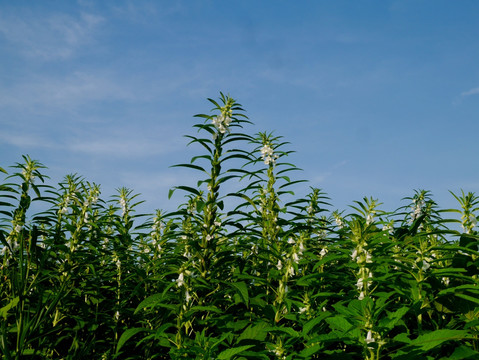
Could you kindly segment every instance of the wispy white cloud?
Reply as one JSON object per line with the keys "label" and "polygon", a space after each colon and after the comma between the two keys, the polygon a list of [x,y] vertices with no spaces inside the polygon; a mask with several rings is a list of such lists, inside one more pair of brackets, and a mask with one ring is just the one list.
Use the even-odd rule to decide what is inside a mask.
{"label": "wispy white cloud", "polygon": [[184,149],[184,143],[173,140],[174,136],[163,136],[168,133],[168,130],[161,131],[157,129],[153,130],[153,133],[162,133],[162,138],[160,142],[159,139],[145,133],[137,129],[130,129],[126,128],[115,132],[114,129],[109,128],[98,130],[101,135],[93,135],[83,134],[80,136],[71,134],[62,136],[59,140],[56,133],[52,133],[48,135],[39,134],[31,132],[22,132],[13,130],[0,132],[0,144],[12,146],[24,149],[52,149],[64,152],[85,154],[86,156],[105,157],[114,159],[127,158],[144,158],[166,154]]}
{"label": "wispy white cloud", "polygon": [[461,93],[461,96],[468,96],[472,95],[479,94],[479,87],[475,87],[477,88],[473,88],[467,91]]}
{"label": "wispy white cloud", "polygon": [[109,74],[98,71],[94,73],[82,72],[76,72],[62,77],[54,75],[33,76],[27,80],[17,82],[11,86],[0,86],[0,107],[4,107],[8,106],[25,109],[32,107],[52,108],[67,108],[81,105],[87,102],[107,100],[130,100],[135,98],[133,90],[121,84],[118,78],[111,77]]}
{"label": "wispy white cloud", "polygon": [[2,131],[0,134],[0,142],[12,146],[23,148],[53,148],[58,145],[52,140],[35,134],[26,132],[16,132]]}
{"label": "wispy white cloud", "polygon": [[22,54],[28,57],[46,61],[55,60],[65,60],[69,58],[83,45],[91,42],[98,27],[104,21],[103,17],[97,15],[85,13],[81,13],[77,16],[62,14],[53,14],[46,17],[24,12],[22,15],[0,15],[0,34],[15,48]]}
{"label": "wispy white cloud", "polygon": [[184,144],[180,144],[176,141],[170,140],[165,140],[164,138],[160,141],[156,138],[148,137],[138,132],[134,133],[125,131],[119,134],[102,135],[102,137],[96,137],[90,138],[82,137],[74,140],[70,140],[64,147],[69,151],[83,153],[87,155],[92,155],[112,158],[143,158],[151,156],[155,156],[172,152],[176,150],[184,148]]}

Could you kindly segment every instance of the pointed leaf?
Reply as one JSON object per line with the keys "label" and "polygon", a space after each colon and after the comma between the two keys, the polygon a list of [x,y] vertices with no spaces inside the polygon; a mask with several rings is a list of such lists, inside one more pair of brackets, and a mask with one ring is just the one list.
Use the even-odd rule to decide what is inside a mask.
{"label": "pointed leaf", "polygon": [[249,304],[249,297],[248,290],[247,286],[245,282],[237,282],[231,284],[237,291],[246,305],[248,306]]}
{"label": "pointed leaf", "polygon": [[170,167],[183,167],[190,168],[204,172],[207,174],[208,174],[206,170],[200,166],[193,164],[177,164]]}
{"label": "pointed leaf", "polygon": [[243,345],[245,346],[241,346],[229,349],[223,351],[218,355],[217,359],[223,360],[227,360],[230,359],[234,356],[241,353],[242,352],[249,349],[255,345]]}
{"label": "pointed leaf", "polygon": [[420,347],[423,351],[427,351],[432,349],[446,341],[455,340],[460,340],[466,338],[469,331],[463,330],[440,329],[442,330],[437,330],[421,335],[409,343],[411,344]]}
{"label": "pointed leaf", "polygon": [[154,307],[154,306],[162,301],[164,296],[162,293],[158,293],[149,296],[140,303],[135,310],[135,314],[144,309]]}
{"label": "pointed leaf", "polygon": [[18,303],[19,301],[19,297],[16,297],[10,301],[10,303],[0,309],[0,316],[1,316],[5,319],[6,319],[8,311],[15,307]]}
{"label": "pointed leaf", "polygon": [[124,332],[123,333],[118,341],[118,342],[116,350],[117,355],[119,351],[124,344],[133,336],[140,332],[147,331],[148,331],[148,329],[142,328],[130,328],[132,329],[128,329]]}

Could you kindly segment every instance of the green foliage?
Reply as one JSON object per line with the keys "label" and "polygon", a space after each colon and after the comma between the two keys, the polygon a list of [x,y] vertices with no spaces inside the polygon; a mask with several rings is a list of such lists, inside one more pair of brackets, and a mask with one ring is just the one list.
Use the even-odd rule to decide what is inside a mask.
{"label": "green foliage", "polygon": [[[153,215],[137,214],[138,195],[123,187],[111,199],[102,199],[100,187],[72,173],[56,186],[46,185],[43,165],[27,156],[12,168],[0,186],[0,349],[3,359],[272,359],[474,359],[479,357],[479,298],[478,281],[479,238],[476,229],[479,198],[472,193],[453,194],[461,208],[440,210],[428,191],[416,191],[405,206],[391,212],[381,210],[378,200],[366,197],[353,203],[350,213],[331,211],[328,197],[316,187],[305,198],[295,198],[293,189],[304,181],[291,178],[298,168],[285,160],[291,152],[282,137],[264,131],[252,136],[242,131],[251,123],[235,100],[221,93],[219,101],[208,99],[213,105],[212,114],[199,114],[195,135],[187,135],[190,144],[199,145],[204,152],[179,166],[198,174],[197,186],[179,185],[170,191],[170,197],[181,191],[186,202],[170,214],[159,210]],[[31,215],[30,204],[35,201],[43,210]],[[462,225],[462,233],[450,226]],[[459,213],[460,219],[450,218]]]}

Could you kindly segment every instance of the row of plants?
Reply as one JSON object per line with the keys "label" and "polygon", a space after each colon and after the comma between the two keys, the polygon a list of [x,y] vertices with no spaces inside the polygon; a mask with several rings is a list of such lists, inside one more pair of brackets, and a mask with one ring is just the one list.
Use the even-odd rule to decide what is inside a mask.
{"label": "row of plants", "polygon": [[452,194],[458,201],[458,209],[440,209],[428,191],[416,191],[402,208],[386,212],[373,197],[354,202],[348,211],[332,211],[327,195],[315,187],[303,198],[296,198],[291,190],[305,182],[293,178],[298,168],[287,161],[289,144],[270,132],[250,135],[243,129],[251,124],[240,105],[222,93],[218,101],[208,99],[214,106],[211,114],[197,115],[196,134],[186,136],[201,152],[187,163],[175,165],[198,173],[197,185],[178,185],[169,193],[183,192],[185,202],[172,212],[157,211],[154,215],[136,213],[140,199],[131,189],[119,188],[116,196],[103,200],[99,186],[73,173],[56,186],[48,184],[43,165],[27,156],[7,171],[0,189],[0,348],[3,359],[368,359],[479,359],[478,235],[475,229],[479,198],[473,193]]}

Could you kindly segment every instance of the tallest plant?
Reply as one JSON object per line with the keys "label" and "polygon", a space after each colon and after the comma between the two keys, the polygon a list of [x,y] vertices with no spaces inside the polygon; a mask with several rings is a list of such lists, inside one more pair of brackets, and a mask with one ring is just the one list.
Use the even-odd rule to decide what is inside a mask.
{"label": "tallest plant", "polygon": [[[229,223],[221,212],[224,208],[224,196],[220,196],[220,188],[229,180],[239,177],[244,170],[226,167],[225,163],[238,159],[244,159],[249,160],[248,153],[232,146],[239,141],[251,141],[251,136],[234,131],[235,128],[242,128],[243,123],[250,123],[239,104],[232,98],[221,93],[220,102],[208,99],[215,106],[212,111],[217,114],[212,115],[200,114],[195,116],[205,119],[204,123],[194,125],[198,132],[207,133],[208,137],[186,135],[191,140],[189,144],[199,144],[206,150],[206,154],[193,157],[189,164],[180,164],[175,166],[195,169],[207,176],[197,182],[197,188],[186,186],[179,186],[170,191],[170,197],[175,189],[186,190],[191,198],[189,211],[195,212],[194,223],[189,225],[190,229],[184,229],[187,237],[191,238],[188,244],[198,257],[197,271],[203,279],[209,279],[211,275],[211,268],[217,260],[218,247],[223,244],[224,226]],[[206,161],[206,165],[199,164],[200,161]],[[206,184],[206,196],[203,188]],[[194,205],[193,211],[190,206]],[[210,168],[207,172],[208,164]]]}
{"label": "tallest plant", "polygon": [[[184,190],[187,194],[188,202],[179,212],[183,218],[179,227],[177,251],[183,254],[181,262],[176,265],[177,273],[176,285],[180,302],[176,317],[175,356],[181,354],[189,356],[200,350],[208,355],[212,350],[208,343],[214,340],[217,344],[223,333],[217,329],[217,319],[228,307],[230,288],[223,285],[232,282],[233,270],[238,261],[233,242],[233,234],[229,232],[232,222],[229,218],[224,204],[225,194],[222,188],[234,186],[234,181],[239,179],[246,173],[240,165],[251,160],[249,152],[239,149],[237,142],[251,143],[251,137],[241,132],[242,126],[249,122],[241,106],[232,98],[221,93],[219,101],[208,99],[213,105],[212,115],[200,114],[195,116],[205,120],[193,126],[198,130],[197,136],[187,135],[191,145],[199,144],[205,152],[192,158],[190,163],[179,164],[175,166],[196,170],[202,174],[195,187],[191,186],[178,186],[171,190],[170,197],[175,190]],[[190,342],[195,338],[194,345]]]}

